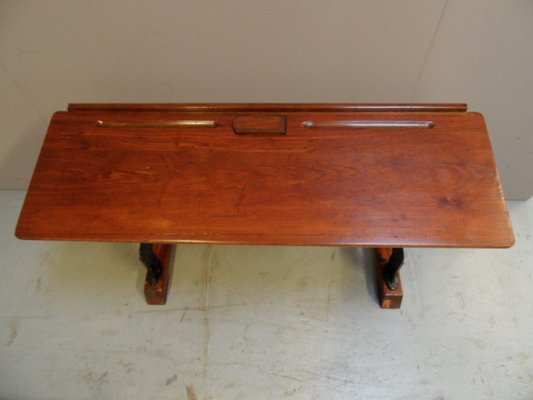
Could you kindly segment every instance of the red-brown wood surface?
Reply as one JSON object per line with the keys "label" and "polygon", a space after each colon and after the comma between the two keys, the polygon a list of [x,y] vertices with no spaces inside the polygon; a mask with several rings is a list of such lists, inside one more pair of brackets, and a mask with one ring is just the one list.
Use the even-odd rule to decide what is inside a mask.
{"label": "red-brown wood surface", "polygon": [[257,112],[320,112],[324,111],[343,112],[411,112],[415,111],[422,112],[465,112],[467,109],[467,105],[463,103],[437,103],[433,104],[423,103],[400,104],[368,103],[355,104],[347,103],[309,103],[305,104],[289,103],[272,103],[268,104],[256,103],[188,103],[174,104],[170,103],[150,104],[135,104],[105,103],[83,104],[73,103],[68,106],[68,111],[139,111],[168,112]]}
{"label": "red-brown wood surface", "polygon": [[[110,107],[71,107],[71,112],[59,112],[54,115],[42,149],[18,224],[17,237],[28,239],[123,241],[165,243],[235,243],[299,245],[342,245],[392,247],[428,246],[433,247],[509,247],[514,241],[484,121],[480,114],[455,111],[410,112],[318,111],[314,107],[307,112],[304,105],[293,105],[294,111],[281,112],[286,118],[286,135],[236,135],[232,127],[233,119],[249,113],[222,107],[209,111],[153,111],[148,107]],[[307,121],[321,122],[402,121],[432,121],[433,128],[387,127],[353,128],[347,127],[307,128],[302,125]],[[175,121],[216,121],[212,126],[180,126]],[[265,105],[266,112],[279,111],[276,105]],[[153,124],[149,121],[163,121],[169,124]],[[253,107],[253,115],[262,110]]]}

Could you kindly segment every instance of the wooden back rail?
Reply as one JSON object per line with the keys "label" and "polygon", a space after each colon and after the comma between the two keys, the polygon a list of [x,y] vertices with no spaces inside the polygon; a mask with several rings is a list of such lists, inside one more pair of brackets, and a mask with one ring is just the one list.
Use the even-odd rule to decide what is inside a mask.
{"label": "wooden back rail", "polygon": [[[401,264],[399,254],[389,249],[411,247],[510,247],[514,240],[485,123],[481,114],[467,112],[465,104],[71,104],[66,112],[58,112],[53,115],[15,233],[21,239],[115,241],[157,244],[153,251],[170,264],[169,245],[177,243],[204,243],[357,246],[380,248],[380,266],[395,272],[387,285],[388,291],[398,290],[397,270]],[[389,307],[400,306],[391,296]]]}

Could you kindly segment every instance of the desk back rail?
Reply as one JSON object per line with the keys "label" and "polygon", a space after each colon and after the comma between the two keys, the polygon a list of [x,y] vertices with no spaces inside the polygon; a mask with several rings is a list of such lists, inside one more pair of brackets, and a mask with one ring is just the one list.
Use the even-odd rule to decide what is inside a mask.
{"label": "desk back rail", "polygon": [[269,103],[260,103],[244,104],[236,103],[230,104],[214,103],[206,104],[196,103],[168,104],[163,103],[157,104],[128,104],[124,103],[98,104],[89,104],[71,103],[68,107],[68,111],[141,111],[164,112],[277,112],[372,112],[467,112],[467,105],[463,103],[442,103],[428,104],[424,103],[402,104],[386,104],[370,103],[352,104],[346,103],[324,104],[315,103],[303,104],[277,103],[273,104]]}

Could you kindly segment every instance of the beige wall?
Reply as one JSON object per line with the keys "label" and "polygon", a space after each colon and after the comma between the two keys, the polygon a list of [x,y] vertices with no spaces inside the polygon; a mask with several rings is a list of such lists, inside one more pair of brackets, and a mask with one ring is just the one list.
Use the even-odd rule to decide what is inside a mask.
{"label": "beige wall", "polygon": [[524,199],[533,196],[533,1],[480,0],[476,1],[448,1],[440,24],[423,69],[413,100],[418,101],[441,101],[461,99],[468,103],[470,109],[480,111],[485,114],[506,196],[512,199]]}
{"label": "beige wall", "polygon": [[528,129],[529,110],[533,102],[533,45],[533,1],[394,1],[256,1],[252,0],[216,1],[78,1],[64,0],[46,1],[2,0],[0,4],[0,188],[26,188],[51,112],[65,108],[68,102],[354,102],[467,101],[472,109],[483,112],[487,118],[508,198],[525,198],[533,195],[533,138]]}

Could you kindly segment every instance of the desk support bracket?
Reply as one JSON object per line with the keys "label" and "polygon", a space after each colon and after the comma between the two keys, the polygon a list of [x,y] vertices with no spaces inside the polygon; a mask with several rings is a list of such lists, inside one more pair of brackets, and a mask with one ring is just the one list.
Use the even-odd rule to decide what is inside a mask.
{"label": "desk support bracket", "polygon": [[403,291],[399,271],[404,261],[404,252],[403,248],[378,248],[376,250],[378,258],[378,285],[380,300],[380,304],[382,308],[400,308],[403,297]]}
{"label": "desk support bracket", "polygon": [[162,305],[166,303],[168,288],[170,277],[170,270],[172,254],[174,245],[168,244],[157,244],[141,243],[139,250],[139,255],[141,262],[147,267],[147,273],[144,286],[144,291],[147,303],[155,305]]}

